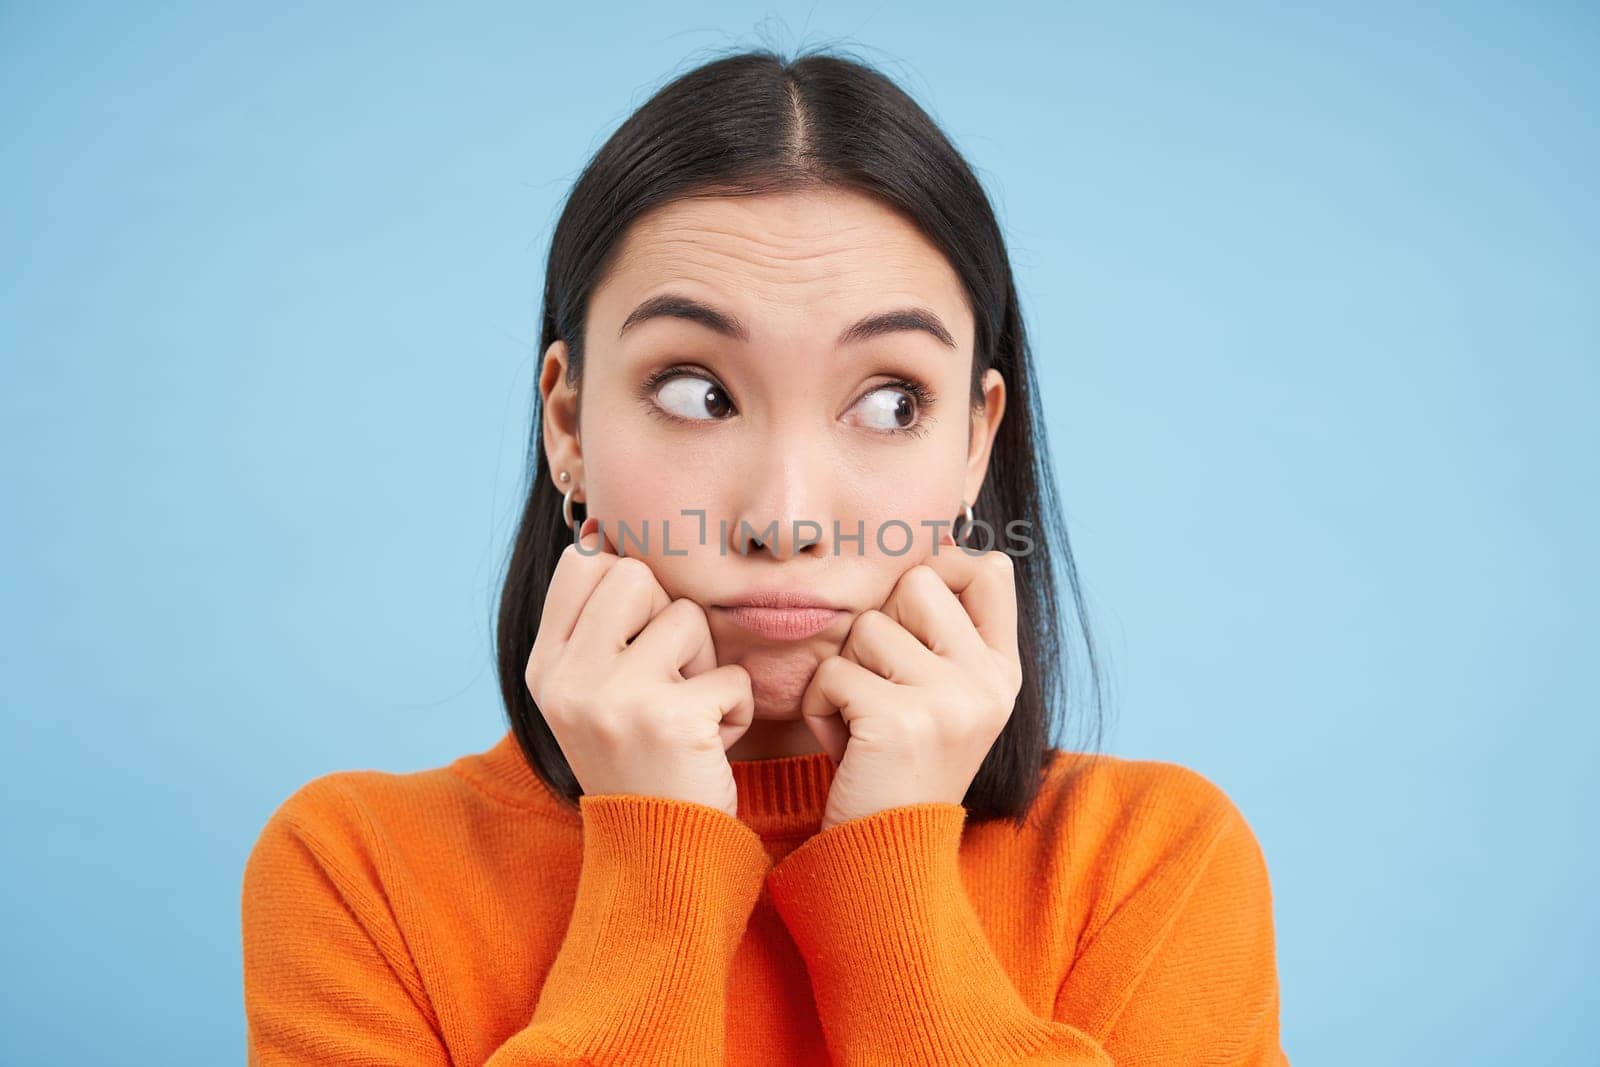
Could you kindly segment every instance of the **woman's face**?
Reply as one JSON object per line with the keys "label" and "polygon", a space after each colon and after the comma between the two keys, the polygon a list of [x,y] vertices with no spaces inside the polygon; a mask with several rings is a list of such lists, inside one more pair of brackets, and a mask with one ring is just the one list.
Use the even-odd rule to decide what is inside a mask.
{"label": "woman's face", "polygon": [[[939,535],[978,494],[1004,403],[1004,384],[993,369],[985,376],[983,411],[970,405],[974,323],[959,280],[941,253],[901,216],[865,194],[831,188],[801,193],[678,200],[637,220],[590,304],[580,398],[565,385],[565,343],[552,344],[542,368],[545,446],[554,472],[569,471],[579,499],[624,553],[646,560],[669,597],[688,597],[705,608],[720,664],[741,663],[751,676],[758,720],[798,720],[801,697],[820,660],[839,651],[857,613],[882,606],[901,574],[931,554]],[[756,632],[728,607],[751,593],[796,591],[841,609],[821,632],[798,639]],[[848,332],[859,321],[890,312],[907,312],[876,327]],[[618,540],[623,523],[649,546]]]}

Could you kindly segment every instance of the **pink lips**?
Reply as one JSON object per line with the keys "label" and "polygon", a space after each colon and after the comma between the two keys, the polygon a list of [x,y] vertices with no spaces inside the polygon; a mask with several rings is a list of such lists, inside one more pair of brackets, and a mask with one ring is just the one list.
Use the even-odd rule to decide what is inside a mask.
{"label": "pink lips", "polygon": [[718,606],[731,620],[752,633],[774,640],[788,641],[805,639],[825,630],[845,613],[809,594],[781,591],[757,592],[740,598],[737,603]]}

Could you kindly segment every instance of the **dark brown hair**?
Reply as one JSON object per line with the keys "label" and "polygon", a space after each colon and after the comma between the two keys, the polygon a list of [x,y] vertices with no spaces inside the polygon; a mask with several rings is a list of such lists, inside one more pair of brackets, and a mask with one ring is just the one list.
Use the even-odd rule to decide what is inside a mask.
{"label": "dark brown hair", "polygon": [[[1008,253],[990,202],[969,164],[919,105],[887,77],[858,59],[816,51],[786,61],[776,51],[761,49],[719,57],[673,79],[626,119],[586,166],[571,190],[552,236],[544,282],[538,359],[556,339],[567,341],[571,383],[582,382],[587,308],[629,225],[647,211],[686,196],[743,195],[834,185],[864,192],[907,217],[945,254],[964,287],[975,321],[972,402],[981,406],[983,372],[996,367],[1006,382],[1008,401],[973,515],[996,532],[1024,519],[1033,550],[1014,555],[1023,682],[1012,716],[983,762],[963,801],[971,820],[1026,816],[1060,727],[1070,665],[1057,582],[1066,578],[1086,657],[1093,748],[1103,730],[1100,670],[1055,488],[1033,369]],[[522,512],[498,603],[497,662],[511,730],[535,772],[557,793],[575,804],[581,788],[523,679],[547,589],[562,551],[572,540],[542,447],[542,406],[536,390]]]}

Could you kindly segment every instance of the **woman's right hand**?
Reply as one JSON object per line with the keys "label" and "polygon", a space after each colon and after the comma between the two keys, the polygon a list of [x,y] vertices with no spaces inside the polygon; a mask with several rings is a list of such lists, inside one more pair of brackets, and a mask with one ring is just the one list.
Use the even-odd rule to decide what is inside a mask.
{"label": "woman's right hand", "polygon": [[697,802],[737,816],[737,793],[726,750],[749,729],[754,709],[749,673],[736,663],[719,667],[704,609],[688,598],[670,599],[642,559],[619,556],[590,516],[579,531],[584,552],[569,544],[558,563],[544,601],[539,629],[525,670],[525,682],[586,795],[639,794]]}

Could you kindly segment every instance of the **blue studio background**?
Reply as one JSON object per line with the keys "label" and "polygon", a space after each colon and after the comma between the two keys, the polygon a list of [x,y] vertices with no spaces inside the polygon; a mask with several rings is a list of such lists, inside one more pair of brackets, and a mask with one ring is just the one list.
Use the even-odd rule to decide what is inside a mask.
{"label": "blue studio background", "polygon": [[563,195],[590,153],[654,87],[726,46],[841,44],[880,66],[922,101],[977,165],[1006,226],[1036,347],[1068,518],[1112,682],[1111,752],[1191,765],[1231,794],[1261,839],[1274,883],[1286,1048],[1294,1064],[1590,1064],[1600,1041],[1595,833],[1600,703],[1593,671],[1600,491],[1596,12],[1586,5],[1011,5],[819,2],[769,5],[503,5],[426,12],[393,5],[0,5],[0,584],[4,733],[0,1062],[216,1064],[244,1059],[237,899],[244,858],[272,808],[308,779],[337,768],[424,769],[493,744],[504,725],[491,665],[490,607],[519,500],[543,255]]}

